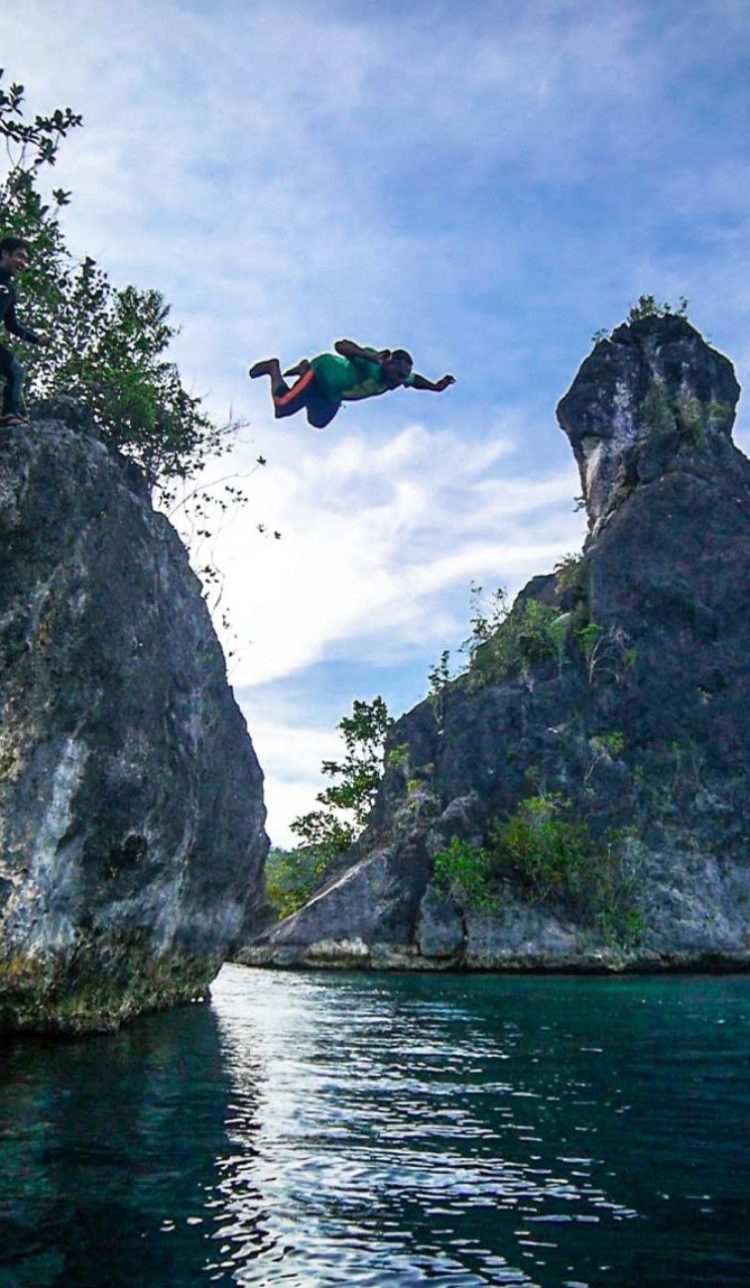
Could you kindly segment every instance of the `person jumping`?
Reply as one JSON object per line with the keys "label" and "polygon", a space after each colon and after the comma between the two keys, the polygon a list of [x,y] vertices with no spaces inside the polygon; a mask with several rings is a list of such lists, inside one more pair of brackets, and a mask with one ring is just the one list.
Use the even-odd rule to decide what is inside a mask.
{"label": "person jumping", "polygon": [[[51,337],[45,334],[39,335],[18,321],[15,312],[16,298],[12,280],[14,276],[28,267],[29,255],[27,244],[20,238],[10,236],[0,239],[0,321],[8,332],[29,343],[47,347],[51,342]],[[5,380],[0,426],[26,425],[28,421],[22,410],[22,397],[24,370],[11,350],[0,344],[0,374]]]}
{"label": "person jumping", "polygon": [[[323,353],[310,360],[305,359],[282,374],[279,359],[273,358],[255,363],[249,370],[250,379],[270,376],[275,418],[285,418],[305,408],[308,422],[315,428],[322,429],[331,422],[344,402],[373,397],[403,386],[420,390],[442,392],[455,382],[453,375],[445,375],[435,383],[412,371],[413,359],[405,349],[379,350],[364,348],[349,340],[340,340],[334,344],[335,353]],[[293,385],[289,386],[283,376],[298,377]]]}

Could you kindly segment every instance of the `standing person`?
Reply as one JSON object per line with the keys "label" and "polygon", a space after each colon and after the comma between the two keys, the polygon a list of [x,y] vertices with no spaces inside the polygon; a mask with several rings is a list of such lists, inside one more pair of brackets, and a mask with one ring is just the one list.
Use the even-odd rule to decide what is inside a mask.
{"label": "standing person", "polygon": [[281,418],[295,414],[305,408],[308,422],[320,430],[331,422],[343,402],[373,397],[403,386],[420,390],[442,392],[455,382],[453,375],[445,375],[435,383],[412,371],[413,359],[405,349],[379,350],[364,348],[349,340],[341,340],[335,343],[335,354],[324,353],[310,360],[304,360],[285,372],[284,376],[298,376],[291,388],[283,377],[278,359],[274,358],[255,363],[249,370],[249,376],[253,379],[266,375],[270,376],[275,418]]}
{"label": "standing person", "polygon": [[[29,253],[27,244],[20,238],[9,236],[0,240],[0,320],[9,333],[29,343],[47,347],[51,342],[51,337],[45,334],[39,335],[18,321],[15,314],[16,299],[13,278],[28,267]],[[22,411],[22,391],[25,372],[11,350],[0,344],[0,374],[5,380],[0,421],[0,426],[24,425],[29,421]]]}

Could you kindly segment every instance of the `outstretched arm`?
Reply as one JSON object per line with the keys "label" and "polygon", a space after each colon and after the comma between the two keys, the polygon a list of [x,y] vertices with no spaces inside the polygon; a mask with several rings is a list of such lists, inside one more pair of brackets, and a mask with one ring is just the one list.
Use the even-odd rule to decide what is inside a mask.
{"label": "outstretched arm", "polygon": [[346,358],[362,359],[379,366],[391,356],[391,350],[382,350],[377,352],[363,348],[351,340],[343,339],[335,343],[334,348],[338,354]]}
{"label": "outstretched arm", "polygon": [[42,347],[49,347],[52,342],[52,337],[46,333],[38,333],[21,323],[16,316],[14,302],[7,311],[4,320],[5,329],[11,334],[28,343]]}
{"label": "outstretched arm", "polygon": [[444,376],[435,383],[414,372],[409,382],[409,387],[419,390],[442,392],[455,382],[455,377],[448,374]]}

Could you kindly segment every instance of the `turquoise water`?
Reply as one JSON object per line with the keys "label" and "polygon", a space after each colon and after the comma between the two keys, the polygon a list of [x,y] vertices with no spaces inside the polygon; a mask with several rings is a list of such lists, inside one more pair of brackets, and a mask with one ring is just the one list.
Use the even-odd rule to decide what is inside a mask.
{"label": "turquoise water", "polygon": [[6,1043],[0,1073],[0,1285],[230,1285],[403,1285],[537,1285],[542,1288],[745,1286],[750,1282],[750,1165],[746,1140],[750,1112],[750,979],[745,977],[615,979],[271,974],[230,967],[216,981],[212,1003],[146,1018],[121,1035],[58,1045]]}

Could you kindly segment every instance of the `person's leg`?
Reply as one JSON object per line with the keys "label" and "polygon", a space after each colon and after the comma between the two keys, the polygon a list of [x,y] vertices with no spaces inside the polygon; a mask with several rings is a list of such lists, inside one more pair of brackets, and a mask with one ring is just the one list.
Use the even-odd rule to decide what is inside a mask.
{"label": "person's leg", "polygon": [[283,418],[295,414],[305,406],[314,380],[314,374],[308,363],[305,364],[304,374],[290,387],[283,377],[278,359],[273,358],[256,363],[249,370],[249,377],[253,379],[266,375],[270,376],[275,418]]}
{"label": "person's leg", "polygon": [[22,417],[21,412],[22,392],[24,376],[24,369],[11,351],[4,346],[0,345],[0,375],[4,377],[5,381],[2,404],[2,417]]}
{"label": "person's leg", "polygon": [[311,368],[290,387],[286,383],[281,377],[279,385],[274,388],[273,392],[274,414],[276,418],[284,418],[295,414],[303,408],[308,406],[308,402],[314,398],[314,373]]}

